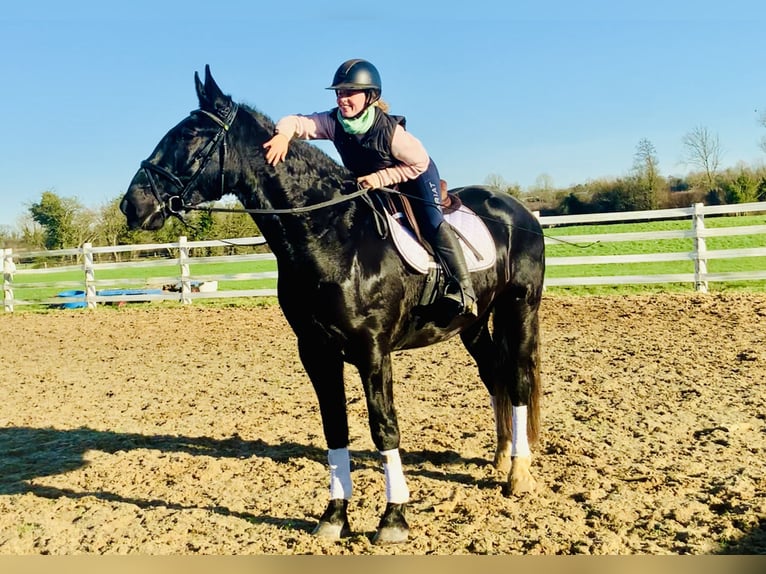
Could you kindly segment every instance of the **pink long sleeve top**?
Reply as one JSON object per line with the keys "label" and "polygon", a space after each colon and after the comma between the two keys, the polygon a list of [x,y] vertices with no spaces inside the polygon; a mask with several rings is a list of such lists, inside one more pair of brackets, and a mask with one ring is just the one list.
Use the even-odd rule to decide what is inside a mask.
{"label": "pink long sleeve top", "polygon": [[[375,172],[379,178],[381,186],[389,186],[416,178],[428,168],[430,158],[423,144],[415,137],[404,129],[401,125],[396,125],[391,142],[391,153],[400,163]],[[294,137],[307,140],[323,139],[332,141],[334,139],[335,121],[330,111],[303,115],[289,115],[282,118],[276,123],[276,132],[286,136],[291,139]]]}

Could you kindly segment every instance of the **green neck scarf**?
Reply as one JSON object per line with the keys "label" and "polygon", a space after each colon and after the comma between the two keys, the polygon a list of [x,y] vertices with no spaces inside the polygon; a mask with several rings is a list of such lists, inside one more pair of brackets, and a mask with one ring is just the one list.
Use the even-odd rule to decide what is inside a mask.
{"label": "green neck scarf", "polygon": [[345,132],[352,134],[362,134],[367,132],[371,127],[375,118],[375,106],[368,106],[363,113],[354,118],[347,118],[343,117],[339,108],[337,111],[337,117]]}

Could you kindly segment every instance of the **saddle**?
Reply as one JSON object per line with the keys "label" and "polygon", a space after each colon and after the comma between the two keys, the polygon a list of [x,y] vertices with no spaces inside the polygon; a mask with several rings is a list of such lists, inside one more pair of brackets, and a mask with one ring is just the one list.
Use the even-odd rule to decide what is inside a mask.
{"label": "saddle", "polygon": [[[400,193],[386,193],[381,196],[384,203],[384,207],[390,215],[406,228],[410,230],[417,240],[429,254],[433,256],[433,251],[431,246],[423,238],[410,201],[409,197]],[[449,193],[444,185],[440,191],[440,199],[443,213],[445,216],[455,211],[461,207],[462,203],[458,196]]]}
{"label": "saddle", "polygon": [[[384,219],[384,225],[378,225],[382,238],[390,234],[398,251],[407,264],[415,271],[426,275],[431,269],[441,267],[434,257],[433,250],[421,233],[409,198],[395,190],[383,188],[373,196],[378,199],[379,211]],[[496,249],[494,241],[482,219],[460,200],[459,196],[449,193],[443,189],[441,195],[444,218],[458,238],[465,258],[467,267],[470,272],[492,268],[496,262]]]}
{"label": "saddle", "polygon": [[[445,272],[434,256],[432,248],[423,238],[408,197],[395,190],[383,188],[375,192],[376,203],[373,207],[380,220],[377,224],[379,232],[384,238],[390,235],[399,254],[412,270],[426,276],[424,285],[418,304],[418,309],[427,310],[436,300],[446,284]],[[494,267],[497,255],[494,241],[482,219],[460,201],[458,196],[449,193],[443,188],[441,197],[445,222],[449,224],[457,236],[461,245],[468,270],[472,272]],[[418,320],[422,321],[428,320],[425,315]]]}

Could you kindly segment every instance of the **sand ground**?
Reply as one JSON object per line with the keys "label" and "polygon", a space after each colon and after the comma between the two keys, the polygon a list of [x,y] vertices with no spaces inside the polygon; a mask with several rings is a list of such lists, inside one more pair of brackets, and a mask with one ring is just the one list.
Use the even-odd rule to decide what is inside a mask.
{"label": "sand ground", "polygon": [[425,349],[396,353],[394,368],[404,467],[411,492],[410,541],[396,546],[374,546],[369,542],[385,503],[382,470],[368,432],[362,391],[353,367],[346,372],[355,494],[349,507],[353,535],[337,543],[315,539],[310,533],[327,502],[326,452],[315,396],[297,356],[295,339],[278,308],[133,308],[14,313],[0,316],[3,367],[0,388],[0,554],[667,554],[766,553],[766,294],[582,297],[546,296],[542,304],[543,425],[533,464],[539,491],[524,497],[502,497],[501,478],[489,463],[495,446],[491,409],[473,363],[457,339]]}

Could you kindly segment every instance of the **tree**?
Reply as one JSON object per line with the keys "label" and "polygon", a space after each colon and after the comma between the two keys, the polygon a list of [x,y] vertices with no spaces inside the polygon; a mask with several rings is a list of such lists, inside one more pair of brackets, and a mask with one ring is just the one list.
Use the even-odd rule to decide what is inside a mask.
{"label": "tree", "polygon": [[659,169],[659,163],[654,145],[647,138],[642,138],[637,145],[634,157],[634,164],[633,168],[636,179],[636,185],[634,189],[637,195],[633,199],[633,203],[637,209],[655,209],[658,203],[658,196],[660,188],[662,184]]}
{"label": "tree", "polygon": [[718,181],[720,189],[719,203],[733,204],[755,202],[762,200],[763,187],[766,182],[766,168],[757,169],[753,169],[747,166],[746,162],[739,162],[735,167],[724,170],[719,174]]}
{"label": "tree", "polygon": [[517,184],[510,184],[500,175],[494,173],[487,176],[485,180],[485,185],[494,191],[507,193],[515,197],[521,197],[521,187]]}
{"label": "tree", "polygon": [[709,191],[716,188],[715,176],[721,160],[722,151],[718,136],[717,134],[712,134],[706,127],[698,126],[683,136],[683,144],[685,148],[685,157],[686,163],[696,166],[704,172],[705,181]]}
{"label": "tree", "polygon": [[546,173],[538,175],[533,186],[530,187],[528,191],[531,193],[541,195],[545,195],[549,193],[554,190],[554,182],[553,177]]}
{"label": "tree", "polygon": [[[261,235],[260,231],[252,218],[248,213],[244,212],[244,207],[238,200],[231,198],[226,198],[219,203],[223,207],[235,210],[242,209],[243,211],[239,212],[222,212],[216,213],[215,226],[217,237],[224,238],[247,237]],[[255,249],[251,247],[243,248],[232,246],[221,250],[222,254],[233,254],[244,250],[245,252]]]}
{"label": "tree", "polygon": [[[128,229],[127,222],[119,207],[122,198],[116,198],[102,205],[96,214],[95,231],[96,238],[94,242],[101,245],[115,245],[137,243],[134,240],[137,234]],[[113,253],[115,261],[121,261],[121,253]]]}
{"label": "tree", "polygon": [[46,249],[59,249],[81,245],[82,243],[91,239],[93,234],[92,227],[93,219],[92,214],[87,212],[75,198],[63,198],[51,191],[44,191],[40,201],[31,205],[29,211],[34,221],[40,224],[43,229],[44,245]]}

